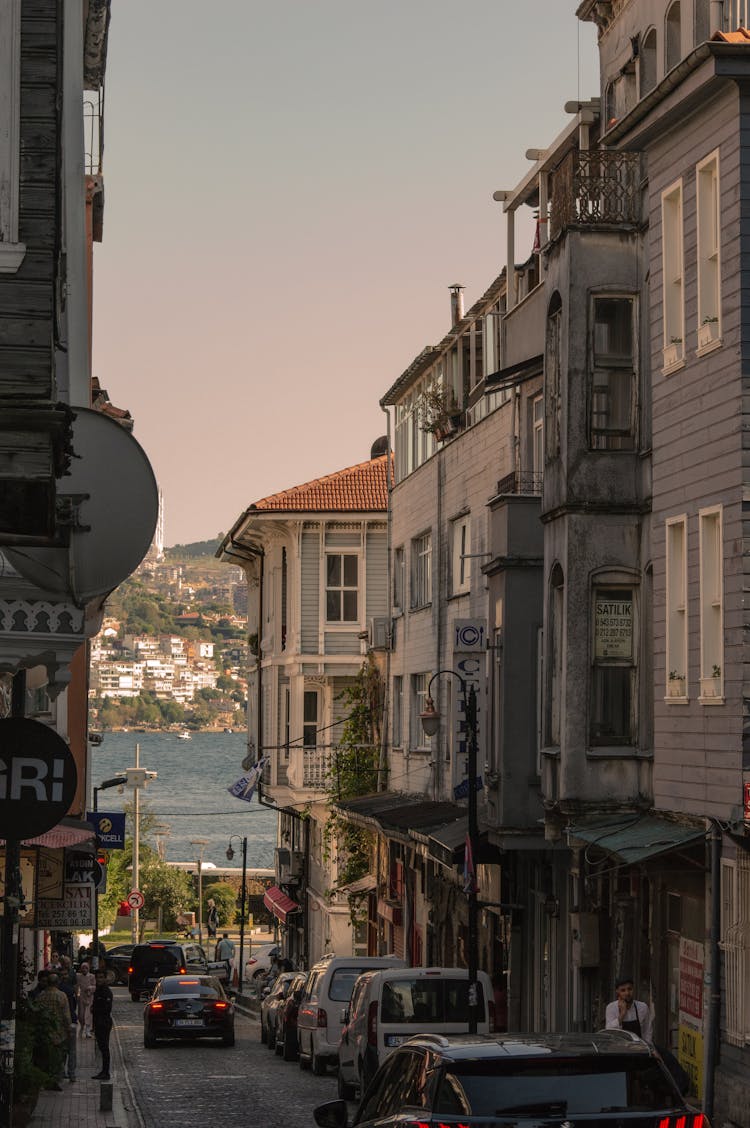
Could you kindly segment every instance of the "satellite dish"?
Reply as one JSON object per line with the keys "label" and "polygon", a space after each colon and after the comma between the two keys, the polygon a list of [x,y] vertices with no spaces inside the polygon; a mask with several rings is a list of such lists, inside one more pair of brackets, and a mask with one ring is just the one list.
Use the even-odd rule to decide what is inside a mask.
{"label": "satellite dish", "polygon": [[128,431],[107,416],[91,409],[77,408],[72,428],[74,457],[67,475],[57,480],[57,497],[83,498],[78,505],[78,526],[71,530],[69,547],[51,548],[30,547],[18,548],[3,547],[3,552],[20,575],[44,591],[66,596],[81,605],[98,596],[106,595],[131,574],[142,560],[153,539],[158,517],[158,488],[150,463],[143,449]]}

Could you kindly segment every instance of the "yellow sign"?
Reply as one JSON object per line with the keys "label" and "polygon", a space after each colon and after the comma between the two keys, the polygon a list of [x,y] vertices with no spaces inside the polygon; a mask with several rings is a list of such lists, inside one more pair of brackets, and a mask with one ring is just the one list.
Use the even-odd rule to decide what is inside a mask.
{"label": "yellow sign", "polygon": [[703,1036],[701,1032],[688,1026],[679,1025],[678,1058],[680,1063],[690,1076],[691,1082],[691,1089],[696,1095],[698,1099],[702,1099],[703,1093]]}

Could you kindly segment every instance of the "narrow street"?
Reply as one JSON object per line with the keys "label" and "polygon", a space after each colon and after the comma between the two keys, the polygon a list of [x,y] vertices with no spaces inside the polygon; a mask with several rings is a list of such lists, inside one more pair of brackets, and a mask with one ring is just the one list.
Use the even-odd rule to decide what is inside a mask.
{"label": "narrow street", "polygon": [[247,1125],[259,1128],[307,1128],[313,1124],[312,1110],[316,1104],[336,1098],[336,1076],[314,1077],[310,1071],[301,1071],[296,1063],[286,1063],[260,1043],[260,1026],[256,1019],[237,1014],[235,1047],[226,1048],[215,1042],[165,1042],[150,1050],[143,1047],[142,1004],[133,1003],[124,988],[115,988],[114,1018],[128,1080],[144,1128],[213,1128],[243,1128]]}

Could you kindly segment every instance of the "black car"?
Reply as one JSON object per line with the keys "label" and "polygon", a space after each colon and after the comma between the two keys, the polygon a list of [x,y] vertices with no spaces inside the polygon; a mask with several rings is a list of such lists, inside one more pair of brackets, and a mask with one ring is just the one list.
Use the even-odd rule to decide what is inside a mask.
{"label": "black car", "polygon": [[[404,1043],[385,1060],[365,1092],[352,1124],[402,1128],[419,1123],[420,1128],[455,1128],[490,1122],[504,1128],[585,1128],[610,1125],[619,1128],[711,1128],[705,1115],[688,1107],[654,1049],[631,1033],[617,1030],[591,1034],[552,1034],[417,1036]],[[320,1128],[347,1128],[347,1105],[343,1099],[318,1106],[313,1113]]]}
{"label": "black car", "polygon": [[126,985],[128,981],[129,968],[131,963],[131,957],[134,947],[133,943],[128,943],[115,946],[108,950],[104,957],[104,965],[106,970],[111,972],[115,983]]}
{"label": "black car", "polygon": [[128,972],[128,987],[133,1001],[138,1001],[145,995],[150,995],[157,983],[164,976],[188,974],[200,975],[209,974],[224,982],[227,978],[226,964],[222,961],[210,962],[203,948],[197,944],[181,944],[169,939],[158,939],[133,947]]}
{"label": "black car", "polygon": [[159,1039],[168,1038],[193,1039],[207,1037],[220,1038],[225,1046],[235,1045],[234,1020],[234,1006],[216,977],[196,975],[164,976],[159,982],[152,997],[144,1009],[144,1047],[153,1048]]}

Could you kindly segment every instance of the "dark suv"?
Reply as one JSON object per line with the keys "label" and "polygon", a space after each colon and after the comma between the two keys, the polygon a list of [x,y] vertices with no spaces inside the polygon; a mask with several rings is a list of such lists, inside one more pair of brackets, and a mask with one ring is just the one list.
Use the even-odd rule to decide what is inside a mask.
{"label": "dark suv", "polygon": [[[591,1128],[608,1125],[619,1128],[711,1128],[705,1115],[688,1107],[655,1051],[634,1035],[623,1031],[607,1031],[595,1034],[552,1034],[417,1036],[404,1043],[388,1057],[367,1088],[352,1124],[361,1126],[378,1123],[379,1128],[455,1128],[490,1122],[497,1128]],[[320,1128],[347,1128],[347,1104],[342,1099],[319,1106],[313,1113]]]}
{"label": "dark suv", "polygon": [[133,949],[128,970],[128,987],[132,1001],[138,1001],[145,995],[150,996],[159,979],[165,976],[189,973],[194,974],[210,974],[226,983],[227,975],[226,965],[223,961],[209,962],[204,949],[198,944],[189,944],[183,945],[168,939],[161,940],[157,939],[143,944],[136,945]]}

